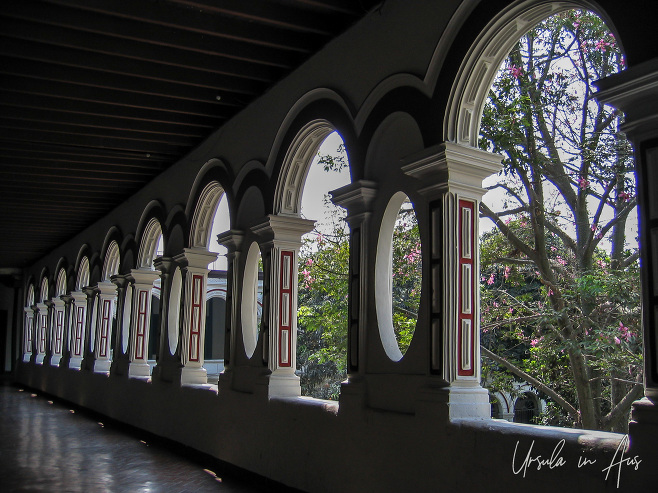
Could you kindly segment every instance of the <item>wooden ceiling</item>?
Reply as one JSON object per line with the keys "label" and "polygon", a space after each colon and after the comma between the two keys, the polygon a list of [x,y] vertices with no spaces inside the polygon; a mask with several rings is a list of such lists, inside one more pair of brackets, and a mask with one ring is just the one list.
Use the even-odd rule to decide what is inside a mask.
{"label": "wooden ceiling", "polygon": [[25,267],[104,215],[180,158],[253,100],[361,18],[381,0],[22,0],[3,3],[0,13],[0,269]]}

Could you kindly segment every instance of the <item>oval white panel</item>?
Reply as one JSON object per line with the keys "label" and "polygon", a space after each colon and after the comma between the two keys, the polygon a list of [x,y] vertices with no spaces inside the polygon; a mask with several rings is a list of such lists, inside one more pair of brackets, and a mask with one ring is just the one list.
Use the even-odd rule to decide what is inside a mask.
{"label": "oval white panel", "polygon": [[173,355],[177,348],[178,342],[179,326],[180,306],[182,287],[182,277],[180,268],[178,266],[174,272],[172,279],[172,284],[169,299],[167,316],[168,326],[169,349],[171,354]]}

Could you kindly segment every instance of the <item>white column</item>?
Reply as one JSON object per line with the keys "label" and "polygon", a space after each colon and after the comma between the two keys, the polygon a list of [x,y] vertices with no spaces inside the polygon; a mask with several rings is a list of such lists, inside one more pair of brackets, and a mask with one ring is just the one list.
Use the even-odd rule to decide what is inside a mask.
{"label": "white column", "polygon": [[36,304],[37,309],[36,324],[36,358],[35,362],[42,365],[45,359],[47,344],[47,332],[49,328],[48,306],[43,302]]}
{"label": "white column", "polygon": [[266,221],[252,228],[253,232],[263,238],[262,249],[269,258],[270,272],[265,273],[269,279],[269,299],[263,301],[263,307],[269,309],[267,315],[269,334],[269,345],[268,364],[271,371],[268,387],[268,396],[299,396],[301,392],[300,379],[295,373],[296,365],[298,274],[298,257],[302,236],[313,229],[315,222],[298,217],[269,215]]}
{"label": "white column", "polygon": [[235,315],[240,309],[239,303],[241,299],[239,295],[240,289],[240,280],[236,273],[239,272],[240,252],[244,238],[244,232],[236,230],[230,230],[218,235],[217,240],[219,244],[227,248],[227,286],[226,309],[225,342],[224,369],[220,375],[219,380],[219,386],[230,388],[230,375],[233,370],[236,343],[235,342],[236,335],[240,329],[237,327],[238,321]]}
{"label": "white column", "polygon": [[63,349],[66,308],[66,302],[62,299],[55,299],[53,302],[54,308],[51,348],[51,352],[52,354],[50,364],[53,366],[58,366],[62,357]]}
{"label": "white column", "polygon": [[87,304],[88,295],[81,291],[71,292],[72,301],[71,310],[71,331],[69,343],[70,353],[69,368],[80,370],[82,365],[82,361],[84,356],[85,338],[85,330],[87,318]]}
{"label": "white column", "polygon": [[359,410],[365,404],[365,393],[364,380],[366,372],[366,354],[368,331],[368,297],[373,285],[368,268],[367,259],[368,252],[374,250],[369,247],[369,233],[372,203],[377,194],[376,183],[361,180],[331,192],[332,202],[347,210],[346,220],[349,226],[350,235],[348,334],[348,352],[347,356],[348,378],[347,385],[342,386],[340,397],[341,407],[344,411],[345,404],[352,405]]}
{"label": "white column", "polygon": [[98,284],[99,294],[98,309],[96,319],[96,329],[94,349],[94,356],[95,360],[93,368],[95,373],[109,373],[111,364],[111,335],[113,319],[115,314],[115,306],[117,294],[116,286],[110,281],[103,281]]}
{"label": "white column", "polygon": [[432,282],[430,362],[432,376],[428,386],[430,393],[447,385],[447,389],[439,390],[437,401],[446,403],[449,418],[466,417],[489,418],[491,413],[487,390],[480,386],[480,306],[479,283],[479,203],[485,191],[481,180],[501,170],[501,156],[448,142],[406,161],[402,169],[407,174],[418,179],[422,184],[419,190],[428,200],[430,205],[431,229],[430,236],[431,265],[428,273]]}
{"label": "white column", "polygon": [[186,248],[183,253],[174,259],[181,264],[181,268],[184,274],[183,317],[181,340],[182,344],[180,356],[182,365],[181,380],[181,385],[196,384],[207,384],[207,370],[203,367],[204,359],[204,348],[207,278],[209,270],[208,265],[217,259],[217,255],[202,248]]}
{"label": "white column", "polygon": [[34,347],[34,343],[35,335],[34,337],[35,307],[24,307],[24,339],[23,362],[29,362],[32,358]]}
{"label": "white column", "polygon": [[134,280],[132,302],[132,313],[130,326],[129,347],[129,364],[128,375],[132,378],[139,378],[150,377],[150,368],[148,362],[148,351],[151,310],[151,299],[154,280],[159,278],[161,272],[148,269],[133,269],[130,274]]}

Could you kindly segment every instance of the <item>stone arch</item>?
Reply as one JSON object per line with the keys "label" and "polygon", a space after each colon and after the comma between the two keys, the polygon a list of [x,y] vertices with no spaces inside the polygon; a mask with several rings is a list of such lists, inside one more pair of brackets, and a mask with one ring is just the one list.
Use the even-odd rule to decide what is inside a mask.
{"label": "stone arch", "polygon": [[77,274],[75,288],[78,291],[85,287],[89,285],[90,275],[90,265],[88,256],[85,255],[80,258],[77,270]]}
{"label": "stone arch", "polygon": [[65,269],[62,266],[59,270],[56,281],[55,292],[55,297],[59,298],[62,294],[63,295],[67,293],[67,277]]}
{"label": "stone arch", "polygon": [[327,136],[334,131],[334,127],[326,120],[317,119],[308,123],[299,131],[291,143],[286,152],[278,178],[275,191],[274,206],[274,214],[299,216],[301,208],[301,196],[311,163],[320,146]]}
{"label": "stone arch", "polygon": [[210,235],[212,228],[212,222],[218,205],[224,193],[224,189],[218,181],[212,181],[205,185],[198,198],[190,226],[189,247],[208,248],[210,239]]}
{"label": "stone arch", "polygon": [[39,286],[39,301],[42,303],[49,299],[49,286],[48,273],[46,269],[44,269],[40,277],[41,279]]}
{"label": "stone arch", "polygon": [[159,240],[163,233],[160,221],[156,218],[152,217],[145,226],[144,231],[141,238],[137,262],[137,268],[144,268],[153,269],[153,260],[155,256]]}
{"label": "stone arch", "polygon": [[592,11],[601,17],[609,28],[614,32],[613,25],[601,10],[589,2],[525,1],[514,4],[494,17],[481,32],[469,50],[459,69],[451,90],[447,105],[443,128],[444,140],[471,147],[476,148],[482,114],[488,93],[501,64],[517,41],[527,32],[539,23],[547,18],[564,11],[574,9],[584,9]]}
{"label": "stone arch", "polygon": [[120,262],[120,252],[118,244],[115,240],[111,240],[105,252],[102,270],[101,281],[109,281],[112,276],[118,274]]}

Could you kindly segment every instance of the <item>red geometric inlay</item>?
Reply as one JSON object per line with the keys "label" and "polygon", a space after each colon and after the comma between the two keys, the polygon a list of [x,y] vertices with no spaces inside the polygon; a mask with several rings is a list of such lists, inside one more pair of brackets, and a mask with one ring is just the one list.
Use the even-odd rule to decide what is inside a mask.
{"label": "red geometric inlay", "polygon": [[137,325],[136,329],[135,358],[141,360],[145,359],[144,353],[145,351],[145,340],[148,304],[148,291],[142,290],[139,291],[138,306]]}
{"label": "red geometric inlay", "polygon": [[54,353],[59,355],[61,353],[63,325],[64,311],[62,310],[57,310],[56,313],[55,342],[54,347]]}
{"label": "red geometric inlay", "polygon": [[202,321],[203,295],[202,291],[203,283],[203,275],[194,275],[192,281],[192,304],[191,309],[190,332],[188,360],[196,362],[200,361],[201,325]]}
{"label": "red geometric inlay", "polygon": [[78,357],[82,355],[82,340],[85,322],[85,306],[78,306],[77,309],[75,326],[74,349],[74,356]]}
{"label": "red geometric inlay", "polygon": [[[474,343],[475,339],[474,328],[474,310],[463,307],[472,307],[475,297],[474,288],[475,284],[474,280],[475,224],[475,202],[466,200],[459,200],[458,209],[458,225],[459,229],[458,242],[459,247],[458,278],[458,305],[459,309],[458,322],[458,375],[463,376],[474,376]],[[464,350],[470,357],[470,361],[464,361]],[[469,273],[469,279],[463,279],[463,272]],[[470,341],[469,347],[464,347],[465,341]],[[470,330],[469,334],[462,333],[465,330]],[[464,299],[465,295],[469,299]]]}
{"label": "red geometric inlay", "polygon": [[281,251],[280,278],[279,317],[278,358],[278,365],[281,367],[292,367],[292,362],[291,354],[292,350],[292,341],[293,293],[293,269],[295,253],[292,251]]}
{"label": "red geometric inlay", "polygon": [[43,314],[41,318],[41,324],[39,330],[40,337],[39,340],[39,353],[45,353],[46,341],[47,318],[47,314]]}
{"label": "red geometric inlay", "polygon": [[108,344],[110,325],[111,321],[110,318],[111,316],[112,300],[103,300],[102,318],[101,323],[101,328],[99,340],[99,357],[107,357],[108,351]]}

